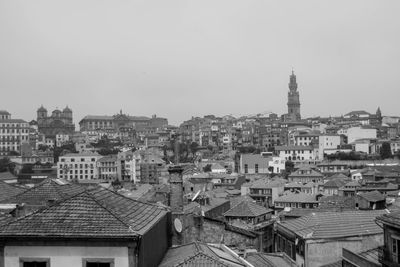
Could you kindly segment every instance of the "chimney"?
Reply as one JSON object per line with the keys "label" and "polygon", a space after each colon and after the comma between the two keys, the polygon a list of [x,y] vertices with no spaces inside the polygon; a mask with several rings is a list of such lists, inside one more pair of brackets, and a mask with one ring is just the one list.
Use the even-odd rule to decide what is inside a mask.
{"label": "chimney", "polygon": [[16,218],[18,218],[26,215],[26,212],[25,203],[21,203],[23,204],[17,204],[16,207],[15,212],[14,214]]}
{"label": "chimney", "polygon": [[173,213],[183,213],[183,179],[182,175],[183,169],[180,165],[175,165],[171,167],[168,170],[170,176],[169,180],[170,186],[170,206]]}
{"label": "chimney", "polygon": [[172,233],[171,244],[172,246],[181,245],[185,243],[185,219],[183,209],[183,180],[182,175],[183,169],[180,165],[176,165],[169,168],[168,170],[170,177],[169,176],[170,190],[170,194],[169,199],[170,197],[171,219],[172,219],[171,223]]}
{"label": "chimney", "polygon": [[174,151],[175,159],[175,163],[176,165],[179,164],[179,145],[178,134],[176,134],[175,137]]}

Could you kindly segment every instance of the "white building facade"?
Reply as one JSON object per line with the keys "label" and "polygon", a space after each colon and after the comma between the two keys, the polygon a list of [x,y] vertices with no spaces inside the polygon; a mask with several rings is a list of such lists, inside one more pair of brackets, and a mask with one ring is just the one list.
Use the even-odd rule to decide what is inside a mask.
{"label": "white building facade", "polygon": [[99,175],[97,166],[97,162],[102,156],[96,153],[84,152],[86,153],[71,153],[60,157],[57,166],[57,177],[62,178],[68,180],[82,181],[89,180],[95,180],[99,179]]}

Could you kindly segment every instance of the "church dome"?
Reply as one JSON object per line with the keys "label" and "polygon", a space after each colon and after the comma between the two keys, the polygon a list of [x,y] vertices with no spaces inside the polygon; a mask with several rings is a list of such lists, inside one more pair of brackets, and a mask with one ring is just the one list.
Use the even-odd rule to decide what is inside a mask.
{"label": "church dome", "polygon": [[39,112],[47,112],[47,109],[43,107],[43,105],[41,105],[41,107],[36,111]]}
{"label": "church dome", "polygon": [[60,115],[61,113],[61,111],[60,110],[56,108],[52,113],[54,115]]}
{"label": "church dome", "polygon": [[72,113],[72,110],[67,106],[63,109],[63,113]]}

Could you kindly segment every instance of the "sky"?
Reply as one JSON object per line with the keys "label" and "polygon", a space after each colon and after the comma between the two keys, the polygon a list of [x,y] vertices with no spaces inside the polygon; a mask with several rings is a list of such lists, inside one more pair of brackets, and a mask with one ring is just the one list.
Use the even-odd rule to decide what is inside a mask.
{"label": "sky", "polygon": [[42,104],[50,111],[68,105],[73,111],[76,125],[85,115],[113,115],[121,111],[130,115],[158,116],[168,118],[170,123],[176,125],[192,117],[213,114],[220,116],[231,114],[235,116],[272,112],[280,115],[287,112],[287,97],[289,76],[293,68],[297,77],[302,117],[341,115],[356,109],[374,113],[379,105],[384,115],[399,115],[400,77],[400,1],[340,0],[291,1],[247,0],[73,0],[64,1],[50,0],[0,0],[0,109],[8,110],[14,118],[35,119],[37,109]]}

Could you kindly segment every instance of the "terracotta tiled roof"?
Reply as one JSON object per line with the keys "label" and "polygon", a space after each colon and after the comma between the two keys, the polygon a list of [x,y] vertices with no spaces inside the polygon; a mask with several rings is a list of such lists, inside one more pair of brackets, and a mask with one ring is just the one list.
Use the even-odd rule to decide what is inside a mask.
{"label": "terracotta tiled roof", "polygon": [[360,183],[356,181],[352,181],[347,183],[346,182],[345,187],[361,187]]}
{"label": "terracotta tiled roof", "polygon": [[335,179],[339,179],[343,180],[348,179],[350,178],[342,173],[338,173],[333,175],[327,178],[331,180]]}
{"label": "terracotta tiled roof", "polygon": [[324,176],[320,173],[316,171],[311,169],[310,171],[312,172],[308,173],[301,173],[302,170],[298,170],[294,172],[289,175],[289,178],[296,177],[322,177]]}
{"label": "terracotta tiled roof", "polygon": [[289,267],[294,266],[294,262],[292,261],[286,256],[282,253],[261,253],[257,252],[259,253],[249,253],[246,257],[245,259],[255,267],[285,267],[285,266]]}
{"label": "terracotta tiled roof", "polygon": [[397,227],[400,227],[400,211],[396,211],[398,212],[394,212],[387,214],[382,214],[381,216],[377,217],[377,221],[383,222],[384,223],[391,224]]}
{"label": "terracotta tiled roof", "polygon": [[265,189],[277,187],[284,186],[287,181],[283,179],[277,178],[279,179],[274,179],[262,178],[253,182],[253,183],[250,187],[250,188],[255,189]]}
{"label": "terracotta tiled roof", "polygon": [[323,267],[342,267],[342,260],[341,260],[339,261],[338,261],[324,265],[320,266]]}
{"label": "terracotta tiled roof", "polygon": [[306,194],[301,192],[297,193],[295,193],[289,192],[275,199],[275,203],[278,202],[298,203],[318,203],[318,201],[316,199],[316,195],[310,194]]}
{"label": "terracotta tiled roof", "polygon": [[181,267],[205,267],[203,266],[212,267],[229,267],[230,265],[225,264],[221,261],[213,258],[207,255],[200,252],[197,254],[187,259],[183,262],[179,264],[178,264],[174,266]]}
{"label": "terracotta tiled roof", "polygon": [[77,194],[84,191],[86,188],[75,184],[65,183],[60,183],[59,180],[53,179],[47,179],[32,188],[31,188],[9,198],[1,200],[0,203],[24,203],[28,205],[47,205],[49,200],[56,201],[64,199]]}
{"label": "terracotta tiled roof", "polygon": [[340,179],[332,179],[334,180],[330,180],[326,182],[323,186],[325,187],[323,188],[339,188],[345,185],[346,182]]}
{"label": "terracotta tiled roof", "polygon": [[332,212],[320,212],[312,213],[306,216],[296,219],[277,223],[278,229],[281,227],[290,231],[297,235],[307,239],[334,238],[375,234],[380,234],[384,231],[375,222],[375,218],[385,213],[385,210],[370,210],[368,211],[354,211]]}
{"label": "terracotta tiled roof", "polygon": [[246,200],[239,203],[226,212],[225,211],[224,216],[233,217],[255,217],[272,212],[272,210],[266,208],[255,203]]}
{"label": "terracotta tiled roof", "polygon": [[370,202],[384,201],[386,198],[383,194],[378,191],[375,190],[370,192],[360,193],[359,196],[365,199]]}
{"label": "terracotta tiled roof", "polygon": [[195,242],[187,244],[181,246],[173,247],[168,250],[159,266],[160,267],[175,267],[179,266],[192,267],[206,267],[239,266],[244,266],[238,258],[233,256],[222,249],[216,246],[198,242]]}
{"label": "terracotta tiled roof", "polygon": [[17,177],[13,174],[9,172],[0,172],[0,180],[6,180],[17,179]]}
{"label": "terracotta tiled roof", "polygon": [[21,188],[8,184],[4,182],[0,181],[0,200],[8,199],[25,191],[26,189]]}
{"label": "terracotta tiled roof", "polygon": [[145,233],[157,222],[168,213],[166,209],[156,205],[144,203],[127,198],[117,193],[101,188],[95,188],[81,193],[57,203],[47,208],[35,212],[3,226],[0,229],[0,237],[13,237],[17,236],[46,237],[85,238],[132,238]]}

